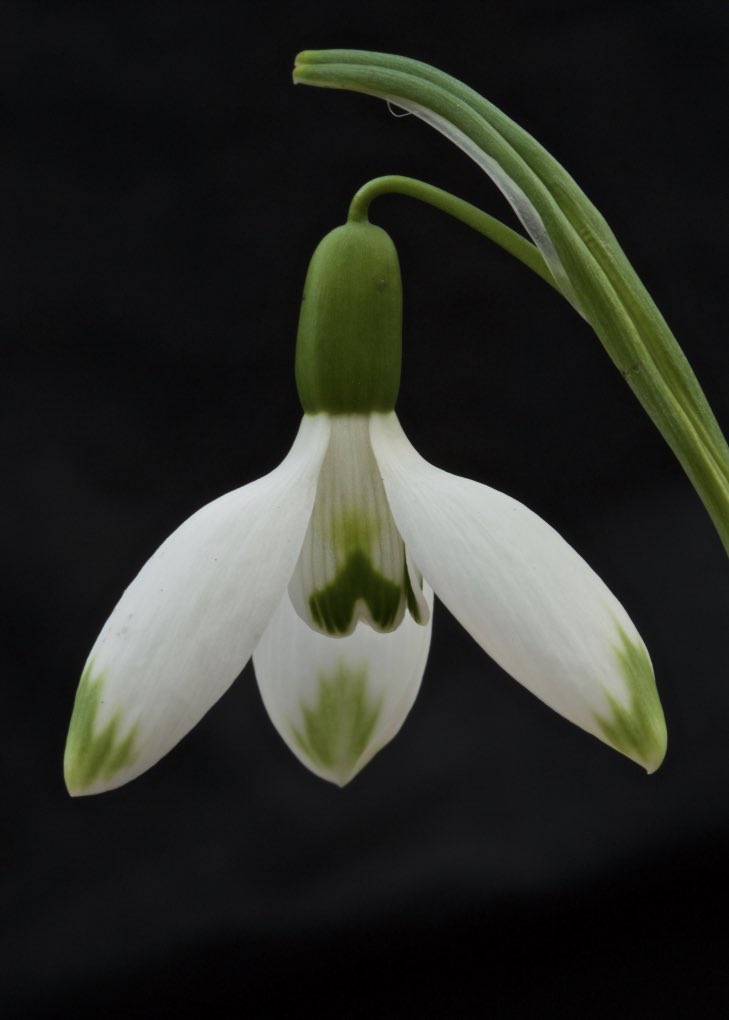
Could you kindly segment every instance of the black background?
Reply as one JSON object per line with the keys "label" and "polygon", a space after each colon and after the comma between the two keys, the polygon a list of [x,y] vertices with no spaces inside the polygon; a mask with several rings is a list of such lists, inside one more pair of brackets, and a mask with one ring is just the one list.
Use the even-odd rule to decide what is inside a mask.
{"label": "black background", "polygon": [[509,492],[542,514],[584,555],[628,608],[651,650],[669,725],[669,757],[653,777],[551,713],[493,665],[441,607],[421,695],[398,738],[343,792],[315,778],[298,764],[267,721],[250,668],[188,738],[151,772],[118,792],[72,802],[63,788],[60,762],[77,677],[97,633],[124,586],[168,532],[201,504],[275,467],[292,442],[299,415],[291,368],[298,306],[307,260],[321,236],[342,221],[355,188],[380,173],[406,173],[445,187],[513,223],[502,197],[472,162],[415,118],[395,118],[375,99],[290,85],[297,50],[341,46],[398,52],[433,63],[471,84],[534,134],[569,169],[607,218],[679,338],[724,426],[728,425],[726,295],[728,17],[725,3],[544,3],[405,5],[178,3],[155,0],[144,4],[3,4],[0,55],[2,118],[3,417],[5,501],[0,961],[0,1005],[10,1017],[167,1016],[505,1017],[711,1015],[727,1001],[725,896],[729,887],[729,648],[726,557],[700,501],[587,326],[542,281],[468,229],[404,198],[379,199],[372,216],[398,243],[405,286],[405,367],[398,414],[424,457]]}

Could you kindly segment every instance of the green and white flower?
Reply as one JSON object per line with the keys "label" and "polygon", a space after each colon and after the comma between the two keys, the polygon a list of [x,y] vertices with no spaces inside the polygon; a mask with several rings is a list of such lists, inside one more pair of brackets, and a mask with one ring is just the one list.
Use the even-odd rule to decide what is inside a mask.
{"label": "green and white flower", "polygon": [[262,698],[273,723],[294,754],[316,774],[343,786],[398,732],[417,694],[428,655],[433,616],[433,591],[487,653],[519,682],[568,719],[653,771],[665,755],[665,727],[648,654],[625,610],[580,556],[550,527],[519,502],[480,483],[446,473],[423,460],[408,441],[393,410],[400,369],[400,282],[394,246],[381,229],[359,222],[332,232],[317,249],[307,278],[297,348],[297,379],[305,415],[292,448],[280,466],[263,478],[213,501],[180,526],[151,558],[121,598],[91,652],[77,696],[66,752],[66,780],[72,794],[97,793],[130,781],[167,753],[226,691],[252,656]]}

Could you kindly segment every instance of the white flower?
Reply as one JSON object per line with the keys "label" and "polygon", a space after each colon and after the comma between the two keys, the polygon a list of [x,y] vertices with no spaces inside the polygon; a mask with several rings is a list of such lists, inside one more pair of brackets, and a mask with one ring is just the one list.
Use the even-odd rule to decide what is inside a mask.
{"label": "white flower", "polygon": [[417,455],[392,412],[363,415],[306,414],[292,449],[281,465],[268,475],[207,505],[179,527],[152,557],[121,598],[92,650],[77,698],[66,755],[67,783],[73,794],[93,793],[121,785],[150,767],[183,737],[234,681],[252,654],[263,701],[276,728],[297,757],[318,775],[344,785],[398,732],[417,694],[427,658],[432,622],[432,590],[482,647],[508,672],[557,712],[654,771],[665,750],[665,730],[646,649],[624,609],[584,561],[545,522],[515,500],[481,484],[440,471]]}
{"label": "white flower", "polygon": [[252,656],[265,708],[278,731],[296,756],[318,775],[341,785],[350,780],[399,730],[419,690],[430,644],[434,592],[472,636],[504,669],[556,711],[653,771],[665,752],[665,727],[647,651],[623,608],[581,558],[541,519],[512,499],[481,484],[445,473],[424,461],[408,442],[393,410],[399,384],[401,300],[398,258],[388,235],[367,223],[350,223],[330,233],[316,250],[307,276],[297,344],[297,383],[305,414],[294,445],[280,466],[268,475],[209,504],[181,525],[151,558],[121,598],[91,651],[77,694],[65,755],[66,782],[71,793],[86,794],[114,788],[139,775],[167,753],[226,691]]}

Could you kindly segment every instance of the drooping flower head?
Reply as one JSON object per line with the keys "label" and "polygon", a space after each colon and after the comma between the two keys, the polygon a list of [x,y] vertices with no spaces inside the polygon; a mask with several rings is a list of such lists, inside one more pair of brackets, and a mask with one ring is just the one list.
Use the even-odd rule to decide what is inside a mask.
{"label": "drooping flower head", "polygon": [[315,251],[306,280],[297,343],[296,380],[305,416],[290,452],[271,474],[215,500],[182,524],[153,555],[121,598],[91,651],[77,694],[65,756],[66,781],[72,794],[87,794],[114,788],[139,775],[170,750],[224,693],[252,656],[260,692],[271,720],[294,754],[316,774],[343,786],[398,732],[417,694],[427,660],[433,620],[433,593],[499,665],[556,711],[652,771],[665,752],[665,727],[648,654],[625,610],[578,554],[533,512],[500,492],[433,467],[419,456],[402,431],[394,410],[400,380],[402,299],[397,255],[388,234],[367,222],[350,222],[329,234]]}

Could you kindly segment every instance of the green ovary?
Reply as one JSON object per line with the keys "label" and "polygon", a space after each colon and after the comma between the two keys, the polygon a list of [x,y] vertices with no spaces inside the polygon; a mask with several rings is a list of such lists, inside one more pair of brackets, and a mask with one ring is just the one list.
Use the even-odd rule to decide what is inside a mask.
{"label": "green ovary", "polygon": [[647,651],[641,642],[633,642],[622,628],[618,626],[619,644],[614,647],[620,670],[628,687],[630,701],[627,707],[622,704],[611,694],[606,694],[612,714],[610,718],[596,716],[599,727],[606,740],[627,756],[641,761],[650,773],[658,768],[665,756],[666,744],[666,731],[665,720],[656,689],[652,666]]}
{"label": "green ovary", "polygon": [[136,736],[136,726],[131,727],[124,736],[120,735],[120,714],[116,713],[101,730],[97,730],[96,723],[100,707],[104,678],[103,674],[93,678],[91,662],[83,673],[76,696],[64,757],[64,769],[67,786],[71,792],[82,792],[100,779],[107,781],[115,774],[132,763],[136,756],[133,749]]}
{"label": "green ovary", "polygon": [[332,675],[319,675],[316,703],[311,707],[302,706],[303,725],[301,730],[293,728],[294,739],[304,754],[315,764],[324,769],[332,771],[344,781],[350,778],[354,768],[367,747],[381,710],[381,700],[373,701],[367,695],[367,668],[351,669],[341,663]]}

